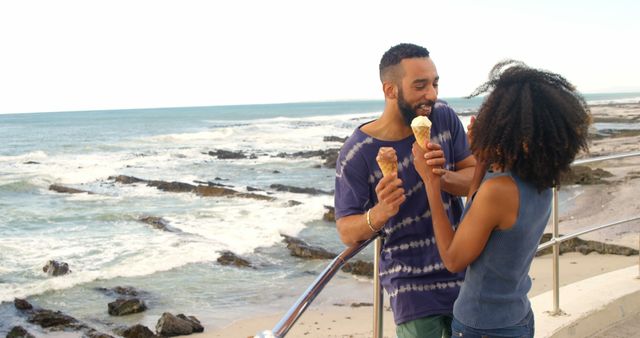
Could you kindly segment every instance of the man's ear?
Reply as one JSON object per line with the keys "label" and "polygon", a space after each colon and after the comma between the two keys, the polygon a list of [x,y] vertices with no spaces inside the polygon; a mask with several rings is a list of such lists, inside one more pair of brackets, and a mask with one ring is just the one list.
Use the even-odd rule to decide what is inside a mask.
{"label": "man's ear", "polygon": [[397,99],[398,95],[398,89],[396,85],[394,83],[390,82],[384,82],[382,86],[383,86],[383,90],[385,97],[385,98],[394,100]]}

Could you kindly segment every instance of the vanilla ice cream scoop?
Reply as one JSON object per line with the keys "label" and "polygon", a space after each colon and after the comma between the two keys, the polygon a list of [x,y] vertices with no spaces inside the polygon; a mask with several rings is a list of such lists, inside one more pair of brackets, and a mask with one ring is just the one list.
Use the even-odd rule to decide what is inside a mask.
{"label": "vanilla ice cream scoop", "polygon": [[417,142],[419,146],[426,150],[427,150],[427,144],[430,139],[430,135],[431,121],[427,117],[423,116],[418,116],[413,119],[411,123],[411,127],[415,136]]}

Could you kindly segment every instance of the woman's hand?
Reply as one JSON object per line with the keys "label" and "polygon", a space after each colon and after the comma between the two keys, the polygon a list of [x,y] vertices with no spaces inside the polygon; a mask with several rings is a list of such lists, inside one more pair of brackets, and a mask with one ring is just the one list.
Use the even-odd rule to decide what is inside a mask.
{"label": "woman's hand", "polygon": [[442,168],[446,162],[445,157],[440,145],[433,143],[428,143],[427,146],[428,150],[426,151],[415,142],[412,150],[414,158],[414,167],[425,183],[439,181],[441,176],[445,174],[446,170]]}

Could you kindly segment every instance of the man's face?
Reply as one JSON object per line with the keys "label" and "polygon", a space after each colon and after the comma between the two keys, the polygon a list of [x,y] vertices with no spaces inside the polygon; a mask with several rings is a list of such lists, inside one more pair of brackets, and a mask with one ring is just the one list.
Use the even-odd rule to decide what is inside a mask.
{"label": "man's face", "polygon": [[397,104],[405,122],[409,127],[413,118],[420,115],[425,116],[429,116],[437,99],[439,77],[433,61],[429,58],[412,58],[403,60],[401,63],[404,71],[404,75],[398,87],[398,91]]}

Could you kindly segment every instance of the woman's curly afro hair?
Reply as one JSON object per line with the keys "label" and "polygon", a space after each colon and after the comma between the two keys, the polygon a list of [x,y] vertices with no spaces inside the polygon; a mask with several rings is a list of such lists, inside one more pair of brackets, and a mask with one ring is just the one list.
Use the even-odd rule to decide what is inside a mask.
{"label": "woman's curly afro hair", "polygon": [[562,173],[569,170],[570,165],[580,150],[588,151],[587,137],[591,116],[584,100],[572,84],[558,74],[531,68],[519,61],[507,60],[496,64],[490,73],[489,80],[474,91],[470,97],[489,92],[481,107],[472,131],[473,137],[471,148],[476,158],[487,163],[495,163],[526,181],[530,182],[540,190],[558,185]]}

